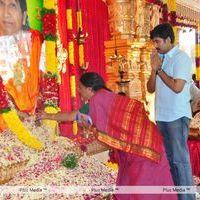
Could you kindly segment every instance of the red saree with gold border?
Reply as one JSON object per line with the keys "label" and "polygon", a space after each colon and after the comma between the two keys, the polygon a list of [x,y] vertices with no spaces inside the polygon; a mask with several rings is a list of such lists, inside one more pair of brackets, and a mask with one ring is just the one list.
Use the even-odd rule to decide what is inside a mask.
{"label": "red saree with gold border", "polygon": [[95,94],[92,98],[90,102],[90,114],[93,120],[95,125],[100,132],[98,134],[98,139],[112,147],[126,152],[135,154],[139,156],[145,157],[155,162],[159,162],[161,158],[162,148],[162,138],[157,127],[154,123],[149,120],[147,113],[142,102],[130,98],[125,96],[117,95],[111,92],[102,89]]}

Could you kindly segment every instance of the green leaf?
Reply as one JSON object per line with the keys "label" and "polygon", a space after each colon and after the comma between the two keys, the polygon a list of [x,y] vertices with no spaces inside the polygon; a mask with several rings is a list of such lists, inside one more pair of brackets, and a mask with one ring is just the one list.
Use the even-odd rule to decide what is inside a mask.
{"label": "green leaf", "polygon": [[66,167],[66,168],[73,169],[78,166],[78,157],[73,153],[71,153],[67,155],[62,161],[62,165]]}
{"label": "green leaf", "polygon": [[12,109],[8,108],[3,108],[5,109],[1,109],[0,112],[1,113],[7,113]]}

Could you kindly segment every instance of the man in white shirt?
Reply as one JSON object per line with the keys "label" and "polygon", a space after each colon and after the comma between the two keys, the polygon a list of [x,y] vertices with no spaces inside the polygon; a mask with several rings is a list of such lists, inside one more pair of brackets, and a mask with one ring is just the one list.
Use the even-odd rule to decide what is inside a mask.
{"label": "man in white shirt", "polygon": [[[151,59],[151,66],[152,68],[150,77],[147,84],[147,88],[150,93],[155,92],[155,116],[157,124],[163,136],[165,148],[170,166],[172,175],[175,185],[180,186],[192,186],[193,184],[189,153],[187,143],[189,128],[189,123],[192,116],[190,102],[191,97],[190,94],[190,85],[192,77],[192,64],[191,60],[187,54],[174,45],[174,33],[170,24],[166,23],[157,26],[151,31],[150,36],[154,43],[156,49],[152,52]],[[179,194],[179,200],[194,200],[195,196],[192,194]]]}

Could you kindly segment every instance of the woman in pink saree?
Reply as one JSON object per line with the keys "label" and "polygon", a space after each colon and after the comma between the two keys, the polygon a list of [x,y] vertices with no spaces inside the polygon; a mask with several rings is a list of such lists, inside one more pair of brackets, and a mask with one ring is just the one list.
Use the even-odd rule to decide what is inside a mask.
{"label": "woman in pink saree", "polygon": [[[80,79],[79,90],[82,100],[89,102],[89,110],[88,114],[91,118],[93,123],[97,130],[97,136],[98,140],[108,145],[114,149],[117,154],[119,168],[116,186],[173,186],[174,184],[171,176],[168,162],[164,151],[162,138],[155,124],[148,119],[147,114],[142,103],[138,101],[125,96],[115,94],[107,89],[103,80],[97,73],[91,72],[82,75]],[[177,194],[166,194],[115,194],[114,198],[118,200],[177,200]],[[79,111],[74,111],[70,113],[64,113],[50,114],[44,113],[39,117],[42,119],[50,119],[60,121],[66,121],[81,120],[81,110]]]}

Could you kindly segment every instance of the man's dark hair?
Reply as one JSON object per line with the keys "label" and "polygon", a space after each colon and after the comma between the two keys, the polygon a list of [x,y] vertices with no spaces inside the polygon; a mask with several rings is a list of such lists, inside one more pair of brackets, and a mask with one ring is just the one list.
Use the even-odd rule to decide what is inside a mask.
{"label": "man's dark hair", "polygon": [[171,43],[173,44],[175,39],[174,32],[172,26],[168,23],[162,23],[164,24],[160,24],[153,29],[150,33],[150,38],[153,39],[156,37],[159,37],[163,39],[167,39],[169,37],[171,39]]}
{"label": "man's dark hair", "polygon": [[27,12],[27,9],[26,0],[18,0],[20,5],[20,7],[22,11],[23,14],[26,10]]}

